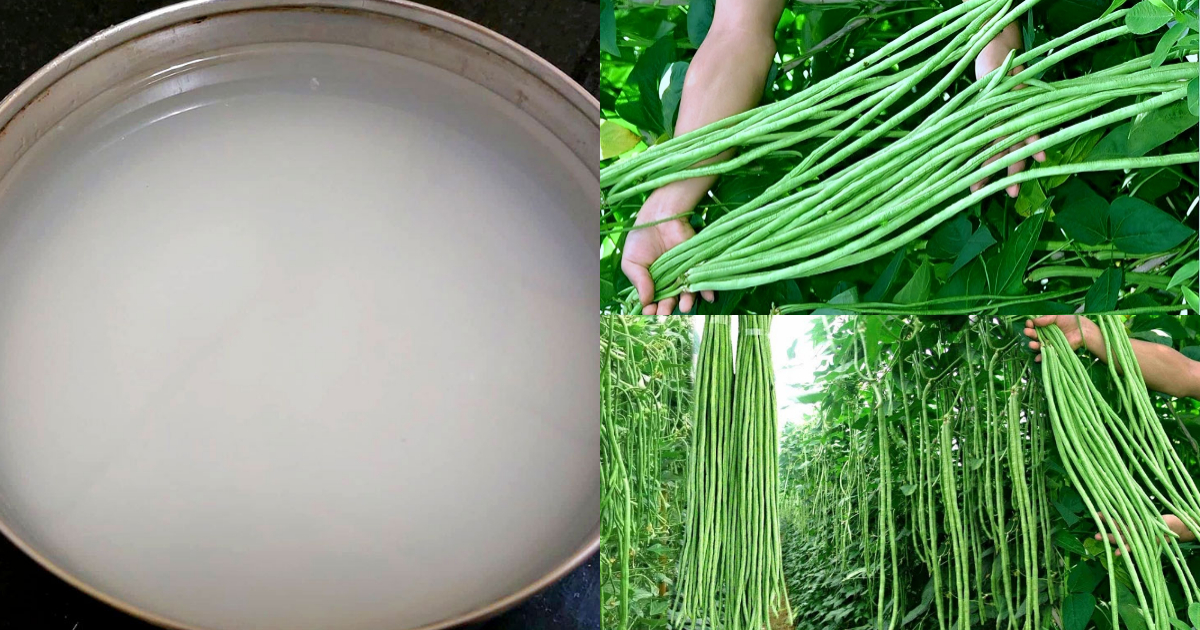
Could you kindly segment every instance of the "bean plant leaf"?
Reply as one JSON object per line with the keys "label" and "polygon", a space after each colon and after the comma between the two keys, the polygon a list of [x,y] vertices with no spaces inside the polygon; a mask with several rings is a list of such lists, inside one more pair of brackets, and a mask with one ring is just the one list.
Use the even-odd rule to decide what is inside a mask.
{"label": "bean plant leaf", "polygon": [[959,254],[972,235],[972,227],[970,221],[964,216],[960,215],[944,224],[933,234],[928,243],[927,248],[929,255],[935,258],[953,258]]}
{"label": "bean plant leaf", "polygon": [[1166,60],[1175,44],[1187,33],[1188,27],[1182,23],[1178,23],[1167,30],[1156,46],[1152,58],[1152,67],[1157,67],[1162,65]]}
{"label": "bean plant leaf", "polygon": [[[962,296],[982,295],[987,293],[988,283],[986,268],[981,259],[977,259],[956,272],[952,274],[936,295],[940,298]],[[964,308],[973,304],[967,301],[947,303],[946,308]]]}
{"label": "bean plant leaf", "polygon": [[1200,603],[1192,603],[1188,609],[1188,617],[1194,627],[1200,628]]}
{"label": "bean plant leaf", "polygon": [[980,225],[963,246],[950,269],[950,274],[953,274],[973,260],[988,248],[997,242],[986,225]]}
{"label": "bean plant leaf", "polygon": [[1103,13],[1100,17],[1106,17],[1121,6],[1127,0],[1112,0],[1109,6]]}
{"label": "bean plant leaf", "polygon": [[1079,242],[1089,245],[1098,245],[1109,239],[1108,221],[1109,203],[1078,178],[1073,178],[1063,188],[1059,195],[1067,199],[1054,218],[1054,222],[1069,237]]}
{"label": "bean plant leaf", "polygon": [[685,78],[689,63],[685,61],[671,63],[666,72],[667,86],[661,97],[663,110],[662,118],[668,133],[674,135],[674,126]]}
{"label": "bean plant leaf", "polygon": [[602,51],[617,57],[621,56],[617,43],[616,32],[616,26],[614,0],[601,0],[600,19],[600,48]]}
{"label": "bean plant leaf", "polygon": [[[831,298],[827,303],[831,305],[848,304],[856,303],[859,301],[857,288],[853,286],[848,289],[842,291]],[[844,309],[832,308],[821,308],[813,311],[813,315],[833,315],[850,314],[853,312]]]}
{"label": "bean plant leaf", "polygon": [[1123,283],[1123,270],[1117,267],[1110,267],[1101,274],[1087,292],[1084,303],[1084,312],[1091,313],[1100,313],[1115,310],[1119,296],[1120,289]]}
{"label": "bean plant leaf", "polygon": [[[1076,28],[1100,16],[1104,8],[1109,5],[1109,0],[1057,0],[1049,4],[1046,10],[1046,24],[1053,24],[1057,28],[1068,30]],[[1044,36],[1044,32],[1037,29],[1028,21],[1021,22],[1026,32],[1024,46],[1027,51],[1043,41],[1034,42],[1032,36],[1040,35]]]}
{"label": "bean plant leaf", "polygon": [[774,182],[760,175],[752,174],[726,176],[719,179],[715,195],[722,203],[737,205],[753,199],[759,192]]}
{"label": "bean plant leaf", "polygon": [[1197,117],[1189,111],[1186,102],[1180,101],[1151,111],[1134,119],[1130,128],[1127,147],[1132,156],[1141,156],[1169,141],[1185,131],[1197,128]]}
{"label": "bean plant leaf", "polygon": [[1108,558],[1105,554],[1105,542],[1096,540],[1095,538],[1086,538],[1083,542],[1083,546],[1088,556],[1096,557],[1100,559],[1100,561],[1106,563]]}
{"label": "bean plant leaf", "polygon": [[[661,112],[661,102],[658,102],[657,110],[649,107],[639,98],[631,100],[618,102],[616,109],[617,114],[623,119],[635,125],[640,129],[650,134],[648,138],[658,136],[662,131]],[[651,100],[658,101],[657,94]],[[657,111],[657,114],[651,113]]]}
{"label": "bean plant leaf", "polygon": [[688,5],[687,18],[687,25],[688,39],[693,46],[699,47],[705,38],[711,26],[715,9],[715,0],[691,0]]}
{"label": "bean plant leaf", "polygon": [[857,287],[852,287],[839,293],[830,299],[828,303],[831,304],[851,304],[859,302]]}
{"label": "bean plant leaf", "polygon": [[884,298],[894,282],[898,271],[905,257],[906,250],[902,247],[894,255],[882,274],[864,296],[864,300],[868,302],[878,302]]}
{"label": "bean plant leaf", "polygon": [[601,159],[608,159],[622,154],[634,148],[640,143],[641,139],[638,135],[618,123],[608,120],[601,121],[600,131]]}
{"label": "bean plant leaf", "polygon": [[1063,630],[1084,630],[1094,611],[1096,600],[1090,593],[1070,593],[1063,601],[1062,607],[1063,623]]}
{"label": "bean plant leaf", "polygon": [[[1064,148],[1060,146],[1048,148],[1045,153],[1047,158],[1043,166],[1047,167],[1077,163],[1084,160],[1104,135],[1103,130],[1094,130],[1077,138]],[[1043,190],[1051,190],[1069,181],[1079,181],[1078,178],[1074,178],[1069,174],[1055,176],[1038,180]]]}
{"label": "bean plant leaf", "polygon": [[1181,181],[1181,177],[1169,170],[1163,169],[1147,173],[1141,172],[1146,177],[1138,183],[1134,194],[1138,197],[1152,202],[1162,196],[1178,189]]}
{"label": "bean plant leaf", "polygon": [[1179,320],[1169,316],[1160,316],[1156,317],[1142,316],[1134,319],[1132,330],[1137,331],[1159,331],[1168,335],[1171,339],[1181,341],[1186,340],[1192,336],[1185,327],[1181,324]]}
{"label": "bean plant leaf", "polygon": [[1075,566],[1072,570],[1068,578],[1067,585],[1069,591],[1073,593],[1091,593],[1101,582],[1107,578],[1107,572],[1101,567],[1091,562],[1084,562]]}
{"label": "bean plant leaf", "polygon": [[1171,289],[1190,281],[1200,273],[1200,261],[1193,260],[1179,268],[1173,275],[1166,289]]}
{"label": "bean plant leaf", "polygon": [[1114,245],[1123,252],[1137,254],[1162,252],[1174,247],[1189,237],[1194,232],[1168,214],[1140,199],[1123,195],[1112,201],[1109,210],[1109,217]]}
{"label": "bean plant leaf", "polygon": [[933,600],[935,593],[934,582],[931,578],[923,590],[920,603],[914,608],[907,613],[901,622],[901,626],[907,625],[925,613],[929,608]]}
{"label": "bean plant leaf", "polygon": [[[1118,608],[1121,621],[1127,626],[1129,630],[1149,630],[1144,616],[1139,607],[1129,603],[1121,603]],[[1131,596],[1129,599],[1122,599],[1122,601],[1129,601],[1133,599]]]}
{"label": "bean plant leaf", "polygon": [[1029,217],[1041,207],[1046,200],[1046,196],[1041,184],[1035,180],[1023,183],[1020,187],[1020,191],[1015,204],[1015,209],[1018,214],[1023,217]]}
{"label": "bean plant leaf", "polygon": [[1162,6],[1146,0],[1142,0],[1131,9],[1126,15],[1126,24],[1131,32],[1140,35],[1150,33],[1167,24],[1173,18],[1173,12]]}
{"label": "bean plant leaf", "polygon": [[1125,123],[1114,128],[1097,143],[1088,154],[1086,159],[1092,161],[1126,157],[1136,157],[1129,148],[1129,131],[1132,123]]}
{"label": "bean plant leaf", "polygon": [[1081,520],[1077,511],[1070,510],[1068,506],[1061,502],[1055,501],[1053,504],[1068,527],[1072,526]]}
{"label": "bean plant leaf", "polygon": [[863,338],[867,360],[872,363],[876,361],[878,357],[881,339],[880,338],[881,322],[880,318],[866,318],[863,329]]}
{"label": "bean plant leaf", "polygon": [[1170,621],[1172,626],[1178,630],[1193,630],[1193,626],[1190,625],[1178,619],[1171,619]]}
{"label": "bean plant leaf", "polygon": [[624,94],[631,85],[637,88],[636,101],[630,100],[619,104],[617,110],[621,117],[656,136],[663,133],[666,129],[662,116],[663,108],[659,93],[660,80],[668,67],[675,59],[675,40],[670,33],[658,39],[653,45],[644,50],[635,63],[628,77]]}
{"label": "bean plant leaf", "polygon": [[1086,550],[1083,544],[1069,532],[1065,531],[1060,531],[1055,534],[1054,539],[1055,545],[1064,550],[1080,556],[1085,556],[1089,555]]}
{"label": "bean plant leaf", "polygon": [[1035,247],[1047,214],[1044,210],[1025,219],[1005,242],[1000,251],[996,264],[996,271],[993,277],[994,282],[993,287],[995,293],[1010,295],[1019,294],[1023,289],[1023,277]]}
{"label": "bean plant leaf", "polygon": [[930,287],[932,279],[932,267],[928,261],[924,261],[917,270],[909,281],[896,295],[894,299],[898,303],[907,304],[924,301],[928,299],[930,292]]}
{"label": "bean plant leaf", "polygon": [[1174,14],[1174,18],[1177,23],[1181,24],[1194,31],[1200,30],[1200,16],[1193,12],[1192,13],[1177,11]]}
{"label": "bean plant leaf", "polygon": [[1160,333],[1159,331],[1144,331],[1131,334],[1131,338],[1135,338],[1169,347],[1172,345],[1170,337]]}
{"label": "bean plant leaf", "polygon": [[1187,101],[1188,111],[1195,116],[1200,116],[1200,78],[1192,78],[1187,85]]}
{"label": "bean plant leaf", "polygon": [[1186,302],[1193,313],[1200,313],[1200,297],[1193,291],[1187,287],[1179,287],[1184,297]]}
{"label": "bean plant leaf", "polygon": [[[1085,511],[1086,506],[1080,494],[1072,487],[1068,486],[1060,489],[1059,495],[1056,502],[1061,505],[1073,514],[1079,514]],[[1066,475],[1065,469],[1062,474]]]}

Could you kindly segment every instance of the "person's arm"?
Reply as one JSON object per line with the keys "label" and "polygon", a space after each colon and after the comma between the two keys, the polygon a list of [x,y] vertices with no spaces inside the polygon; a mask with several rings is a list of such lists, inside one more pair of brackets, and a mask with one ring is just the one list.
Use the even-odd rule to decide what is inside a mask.
{"label": "person's arm", "polygon": [[[749,109],[758,104],[775,51],[774,32],[783,8],[783,0],[724,0],[717,2],[711,27],[688,68],[683,87],[675,130],[680,135]],[[676,304],[676,298],[665,299],[656,304],[651,301],[655,288],[649,272],[650,265],[668,250],[695,234],[686,219],[679,219],[631,231],[627,237],[622,260],[622,269],[639,294],[644,314],[671,314]],[[636,225],[650,223],[690,212],[714,184],[715,176],[673,182],[654,191],[639,212]],[[691,312],[695,297],[691,292],[679,296],[680,311]],[[725,160],[732,156],[731,150],[709,161]],[[711,291],[705,291],[704,298],[709,301],[715,299]]]}
{"label": "person's arm", "polygon": [[[1191,360],[1173,349],[1163,345],[1131,338],[1132,348],[1148,388],[1173,396],[1200,398],[1200,362]],[[1102,361],[1108,361],[1105,345],[1099,326],[1085,317],[1074,315],[1048,315],[1026,321],[1025,335],[1037,340],[1037,328],[1057,324],[1064,333],[1074,349],[1083,346]],[[1040,348],[1039,342],[1033,341],[1028,346],[1037,352]],[[1040,351],[1035,360],[1041,361]]]}

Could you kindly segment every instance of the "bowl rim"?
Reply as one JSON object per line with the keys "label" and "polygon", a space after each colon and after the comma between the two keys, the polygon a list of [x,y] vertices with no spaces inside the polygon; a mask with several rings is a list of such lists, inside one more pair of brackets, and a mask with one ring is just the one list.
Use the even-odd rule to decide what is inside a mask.
{"label": "bowl rim", "polygon": [[[10,124],[45,92],[76,68],[130,41],[174,26],[231,13],[279,9],[329,9],[378,14],[412,21],[444,31],[478,45],[514,64],[544,82],[590,120],[600,121],[599,101],[561,70],[520,44],[483,26],[447,12],[406,0],[189,0],[143,14],[100,31],[64,52],[31,75],[0,101],[0,135],[4,134]],[[407,630],[443,630],[488,619],[514,607],[586,563],[600,548],[600,525],[598,521],[579,547],[540,578],[512,593],[460,615]],[[94,598],[125,613],[158,626],[175,630],[217,630],[189,624],[144,610],[96,588],[56,564],[37,551],[0,518],[0,533],[25,554],[58,578]]]}
{"label": "bowl rim", "polygon": [[414,21],[446,32],[478,45],[527,71],[567,98],[574,107],[599,125],[600,101],[561,70],[522,45],[492,30],[451,13],[406,0],[187,0],[133,18],[102,30],[59,55],[28,77],[0,101],[0,134],[27,107],[54,84],[79,66],[127,42],[161,30],[190,22],[200,22],[219,15],[249,11],[280,9],[328,9],[377,14]]}

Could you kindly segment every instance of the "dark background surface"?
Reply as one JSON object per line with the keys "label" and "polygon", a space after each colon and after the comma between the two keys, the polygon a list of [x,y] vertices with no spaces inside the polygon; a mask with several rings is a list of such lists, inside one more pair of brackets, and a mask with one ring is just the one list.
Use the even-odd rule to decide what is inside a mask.
{"label": "dark background surface", "polygon": [[[563,70],[593,94],[597,93],[599,73],[599,0],[423,0],[424,4],[439,8],[482,24],[520,43]],[[172,4],[161,0],[0,0],[0,96],[8,93],[45,63],[98,31],[148,11]],[[122,630],[152,630],[156,628],[111,608],[74,589],[46,571],[0,536],[0,630],[89,630],[107,628]],[[518,608],[468,630],[599,630],[599,565],[595,556],[589,562]]]}
{"label": "dark background surface", "polygon": [[[422,3],[469,19],[494,30],[523,45],[563,70],[593,94],[599,91],[599,0],[417,0]],[[0,95],[7,94],[35,71],[58,55],[103,29],[149,11],[173,4],[171,0],[0,0]]]}

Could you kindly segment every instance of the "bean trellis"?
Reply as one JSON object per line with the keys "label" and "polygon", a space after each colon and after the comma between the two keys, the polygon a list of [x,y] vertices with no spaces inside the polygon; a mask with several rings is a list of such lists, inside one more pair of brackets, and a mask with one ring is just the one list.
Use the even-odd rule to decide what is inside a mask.
{"label": "bean trellis", "polygon": [[665,543],[679,536],[682,525],[682,501],[676,501],[678,480],[683,478],[686,456],[684,446],[690,431],[691,361],[693,344],[687,320],[674,317],[658,321],[635,317],[605,317],[601,336],[602,370],[602,550],[601,567],[606,628],[631,628],[637,620],[630,603],[642,594],[652,595],[664,590],[673,578]]}
{"label": "bean trellis", "polygon": [[[1199,566],[1195,544],[1181,544],[1169,534],[1161,515],[1169,511],[1195,524],[1197,462],[1184,442],[1167,434],[1163,404],[1154,403],[1137,370],[1114,366],[1136,366],[1122,319],[1099,317],[1110,353],[1108,367],[1079,361],[1055,328],[1047,329],[1045,360],[1039,367],[1006,321],[863,317],[844,319],[833,336],[842,348],[828,371],[820,426],[788,432],[783,448],[785,563],[797,628],[1064,628],[1190,628],[1188,612],[1200,614],[1194,574]],[[1089,531],[1116,535],[1129,550],[1117,556],[1118,546],[1084,536]],[[1108,398],[1099,387],[1112,384]]]}
{"label": "bean trellis", "polygon": [[[810,629],[1037,630],[1185,630],[1200,622],[1200,546],[1170,536],[1160,515],[1173,513],[1194,530],[1200,529],[1199,452],[1188,433],[1200,426],[1200,402],[1148,392],[1125,340],[1130,336],[1169,342],[1200,357],[1200,316],[1098,317],[1108,349],[1103,361],[1065,347],[1054,328],[1045,329],[1042,363],[1037,363],[1018,332],[1024,318],[851,316],[813,318],[828,354],[816,371],[821,392],[803,397],[818,404],[808,421],[775,429],[775,380],[766,332],[781,319],[715,316],[700,318],[651,318],[611,315],[603,321],[603,620],[604,628],[706,630]],[[1117,536],[1117,543],[1092,537],[1099,532]]]}

